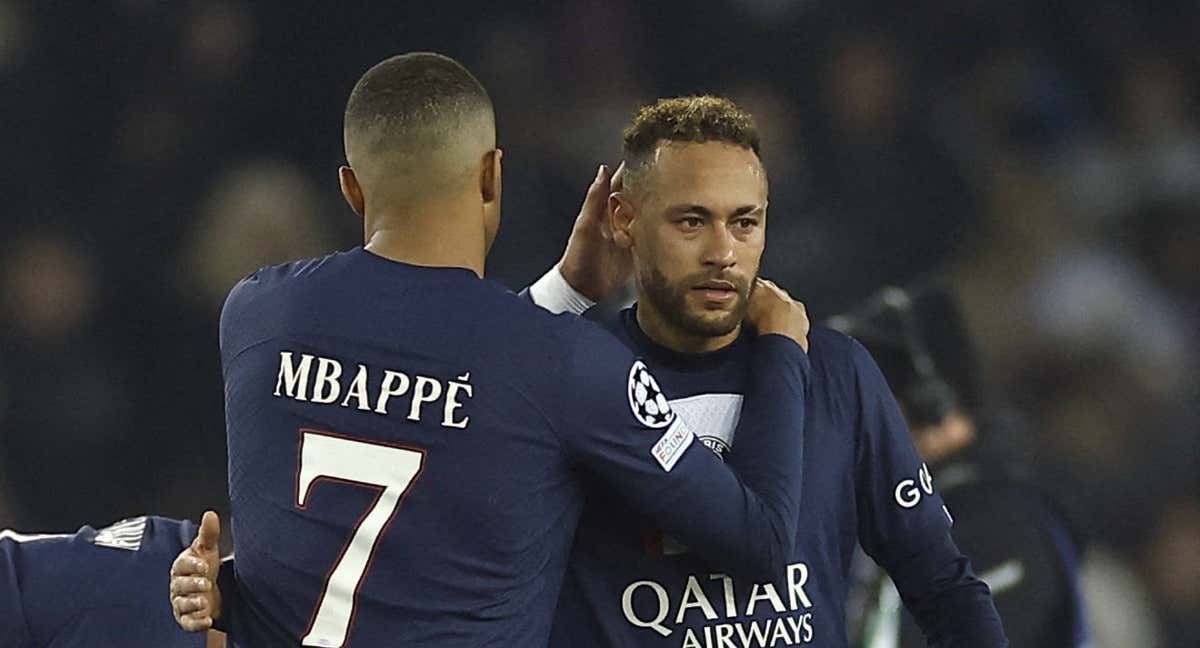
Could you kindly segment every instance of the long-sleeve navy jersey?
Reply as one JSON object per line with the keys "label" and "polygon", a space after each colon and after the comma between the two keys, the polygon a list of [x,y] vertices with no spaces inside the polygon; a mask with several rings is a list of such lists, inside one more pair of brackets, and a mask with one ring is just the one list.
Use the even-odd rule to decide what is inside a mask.
{"label": "long-sleeve navy jersey", "polygon": [[[815,326],[809,336],[812,384],[806,419],[804,487],[797,535],[787,564],[768,579],[747,578],[714,565],[654,523],[603,492],[590,497],[577,534],[551,640],[553,647],[622,646],[689,648],[736,648],[798,646],[846,647],[845,608],[850,580],[850,562],[858,543],[897,579],[935,645],[979,648],[1007,645],[986,586],[978,581],[948,535],[951,521],[927,469],[918,456],[886,382],[866,350],[850,337]],[[612,323],[613,332],[642,357],[655,373],[674,410],[713,452],[734,460],[743,447],[733,432],[738,419],[752,413],[744,396],[754,370],[748,360],[746,334],[722,350],[700,355],[677,354],[654,343],[637,327],[635,307],[619,314]]]}
{"label": "long-sleeve navy jersey", "polygon": [[166,584],[172,561],[196,536],[195,524],[156,517],[138,517],[99,530],[84,526],[76,534],[27,535],[6,531],[0,532],[0,646],[7,648],[93,648],[103,646],[171,648],[204,648],[205,633],[186,633],[177,626],[172,613]]}
{"label": "long-sleeve navy jersey", "polygon": [[644,363],[600,327],[573,316],[553,316],[465,269],[423,267],[394,262],[360,249],[259,270],[232,290],[221,316],[221,348],[225,381],[231,503],[239,592],[229,625],[234,640],[248,646],[545,646],[582,500],[584,474],[688,541],[715,563],[764,574],[785,564],[798,519],[807,358],[796,342],[774,334],[756,338],[752,362],[764,384],[749,390],[760,414],[742,423],[746,453],[727,466],[704,447],[674,413]]}

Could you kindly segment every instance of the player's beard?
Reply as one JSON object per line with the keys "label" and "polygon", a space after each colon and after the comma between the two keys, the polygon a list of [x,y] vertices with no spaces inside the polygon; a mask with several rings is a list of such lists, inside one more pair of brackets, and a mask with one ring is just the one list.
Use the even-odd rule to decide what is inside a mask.
{"label": "player's beard", "polygon": [[[641,290],[639,301],[649,301],[669,325],[687,334],[700,337],[720,337],[733,332],[745,318],[754,279],[730,275],[718,277],[706,272],[697,273],[680,279],[672,283],[654,266],[640,273]],[[728,281],[734,284],[737,295],[734,305],[717,316],[703,316],[690,307],[688,299],[694,286],[713,279]]]}

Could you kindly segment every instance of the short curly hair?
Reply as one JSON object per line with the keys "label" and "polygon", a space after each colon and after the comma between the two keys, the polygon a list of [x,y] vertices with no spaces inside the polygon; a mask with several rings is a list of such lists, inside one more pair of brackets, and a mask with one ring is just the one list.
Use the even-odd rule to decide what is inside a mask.
{"label": "short curly hair", "polygon": [[641,176],[657,147],[661,141],[688,143],[722,142],[750,150],[761,159],[759,134],[753,117],[729,99],[710,95],[702,95],[659,99],[656,103],[640,107],[623,133],[623,150],[627,175]]}

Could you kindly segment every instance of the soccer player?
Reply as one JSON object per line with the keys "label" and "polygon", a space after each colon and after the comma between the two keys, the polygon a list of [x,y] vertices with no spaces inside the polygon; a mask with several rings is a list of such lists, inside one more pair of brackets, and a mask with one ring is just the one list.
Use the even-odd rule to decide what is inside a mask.
{"label": "soccer player", "polygon": [[[846,646],[845,614],[852,556],[858,543],[890,574],[931,645],[979,648],[1008,645],[986,586],[975,577],[950,536],[951,519],[933,485],[932,476],[915,451],[899,409],[874,361],[859,343],[832,330],[814,327],[809,336],[812,386],[807,415],[803,506],[788,564],[766,579],[748,579],[724,571],[652,520],[631,514],[617,501],[602,492],[590,499],[577,533],[551,642],[553,646],[655,646],[714,648],[799,645]],[[603,210],[584,206],[565,260],[529,290],[536,302],[558,309],[591,303],[571,286],[591,285],[594,299],[620,275],[619,249],[631,252],[638,302],[611,321],[612,330],[653,369],[673,409],[713,452],[733,462],[743,448],[733,429],[739,417],[753,413],[744,397],[755,370],[748,363],[748,331],[741,325],[746,295],[758,271],[765,242],[768,184],[759,156],[759,138],[750,116],[726,100],[708,96],[664,100],[639,111],[624,135],[624,184],[607,199],[611,219],[606,236],[599,235]]]}
{"label": "soccer player", "polygon": [[582,507],[584,478],[661,524],[718,565],[751,574],[782,569],[798,521],[807,322],[802,307],[778,290],[764,290],[758,300],[753,360],[757,386],[748,397],[757,415],[743,422],[744,452],[727,466],[703,447],[673,413],[644,363],[602,329],[576,317],[555,317],[480,277],[499,222],[501,167],[490,100],[479,82],[455,61],[432,53],[397,56],[372,67],[357,83],[346,106],[344,136],[348,165],[339,171],[346,201],[364,218],[364,248],[263,269],[237,284],[226,301],[219,331],[225,383],[231,505],[240,592],[230,620],[231,639],[250,646],[538,646],[546,643],[572,537]]}
{"label": "soccer player", "polygon": [[195,524],[150,516],[126,520],[98,530],[86,525],[74,534],[48,534],[28,535],[0,530],[0,646],[7,648],[91,648],[99,646],[140,646],[162,648],[224,648],[224,636],[212,630],[207,637],[183,632],[172,620],[170,606],[161,596],[162,580],[175,556],[198,534]]}

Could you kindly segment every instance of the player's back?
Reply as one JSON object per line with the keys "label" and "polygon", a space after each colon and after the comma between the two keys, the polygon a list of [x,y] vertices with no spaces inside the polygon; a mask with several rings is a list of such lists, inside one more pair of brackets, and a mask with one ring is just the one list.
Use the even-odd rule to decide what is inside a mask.
{"label": "player's back", "polygon": [[235,287],[222,314],[221,341],[225,377],[233,527],[244,602],[233,629],[245,645],[369,646],[529,645],[544,642],[579,506],[577,486],[548,418],[556,397],[551,381],[565,361],[560,340],[578,323],[548,315],[465,269],[429,268],[392,262],[358,248],[353,251],[262,270]]}

